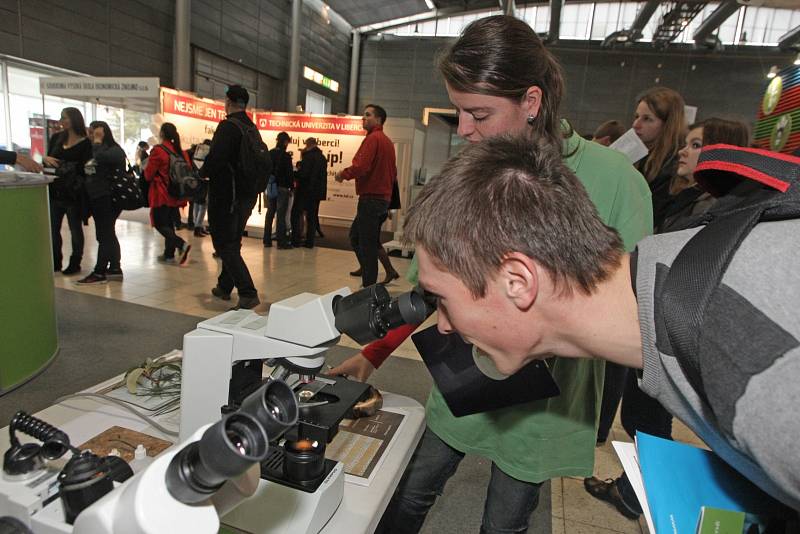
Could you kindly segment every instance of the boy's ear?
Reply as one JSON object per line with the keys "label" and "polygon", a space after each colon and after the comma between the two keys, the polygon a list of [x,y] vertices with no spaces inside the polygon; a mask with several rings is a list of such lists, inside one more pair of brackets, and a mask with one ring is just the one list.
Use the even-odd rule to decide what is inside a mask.
{"label": "boy's ear", "polygon": [[539,271],[536,262],[522,253],[515,252],[506,256],[501,263],[498,279],[507,298],[512,301],[519,310],[524,311],[528,309],[535,303],[539,290]]}

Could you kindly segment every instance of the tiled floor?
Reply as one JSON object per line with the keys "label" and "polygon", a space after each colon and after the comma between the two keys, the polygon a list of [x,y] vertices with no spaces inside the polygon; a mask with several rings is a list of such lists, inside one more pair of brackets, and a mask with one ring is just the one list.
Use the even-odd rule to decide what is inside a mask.
{"label": "tiled floor", "polygon": [[[228,309],[236,301],[224,302],[213,297],[209,291],[216,283],[219,265],[213,257],[210,237],[196,238],[188,230],[179,232],[193,247],[189,262],[184,266],[163,265],[156,262],[156,257],[163,250],[163,238],[147,225],[137,222],[121,220],[117,224],[117,233],[121,244],[124,281],[95,286],[79,286],[74,283],[80,276],[66,277],[57,272],[54,285],[67,289],[203,317],[211,317]],[[271,303],[304,291],[322,294],[346,286],[356,289],[361,282],[347,274],[357,266],[354,255],[349,252],[325,248],[282,250],[263,248],[260,239],[244,238],[242,254],[250,269],[262,303],[255,311],[264,312]],[[565,478],[552,481],[553,534],[614,533],[648,533],[644,521],[631,521],[618,514],[612,507],[589,496],[584,489],[582,478]],[[611,444],[612,439],[630,441],[617,420],[608,443],[596,450],[595,474],[602,478],[617,477],[622,470]],[[85,228],[86,242],[83,274],[87,274],[95,261],[94,227]],[[674,424],[674,436],[677,440],[703,445],[697,437],[677,420]],[[408,339],[395,353],[400,356],[419,360],[419,354]],[[391,293],[396,294],[410,289],[410,284],[402,277],[388,286]],[[410,262],[406,259],[392,258],[393,266],[404,275]],[[65,247],[69,247],[68,231],[64,225],[63,234]],[[359,347],[343,337],[341,344]]]}

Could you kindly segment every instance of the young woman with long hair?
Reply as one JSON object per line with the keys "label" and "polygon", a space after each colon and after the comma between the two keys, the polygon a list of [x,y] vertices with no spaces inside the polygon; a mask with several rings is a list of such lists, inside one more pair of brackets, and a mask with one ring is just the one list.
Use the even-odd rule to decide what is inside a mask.
{"label": "young woman with long hair", "polygon": [[115,232],[115,223],[121,211],[113,205],[111,198],[112,179],[125,171],[126,159],[124,151],[115,141],[111,129],[105,121],[95,121],[90,124],[93,146],[93,159],[85,166],[87,173],[85,187],[88,204],[88,212],[94,220],[96,236],[98,243],[97,261],[93,270],[89,275],[77,282],[79,284],[101,284],[111,280],[122,280],[120,245]]}
{"label": "young woman with long hair", "polygon": [[[173,264],[177,262],[182,265],[186,263],[191,246],[175,233],[175,218],[179,208],[186,205],[186,201],[173,198],[168,191],[170,164],[170,155],[182,157],[191,168],[191,161],[188,154],[182,149],[180,137],[174,124],[166,122],[162,124],[159,133],[160,144],[152,148],[144,174],[145,178],[150,184],[148,193],[151,212],[151,223],[165,239],[164,252],[156,258],[161,263]],[[179,257],[176,261],[175,254],[176,250],[180,253]]]}
{"label": "young woman with long hair", "polygon": [[[57,133],[49,140],[47,154],[43,159],[44,166],[55,169],[56,179],[49,185],[51,232],[53,252],[54,272],[61,271],[64,276],[80,273],[84,244],[82,221],[84,198],[83,194],[84,164],[92,158],[92,146],[86,135],[86,128],[83,116],[78,108],[68,107],[62,110],[60,119],[61,131]],[[62,248],[61,227],[65,214],[70,228],[72,251],[68,266],[62,272]]]}

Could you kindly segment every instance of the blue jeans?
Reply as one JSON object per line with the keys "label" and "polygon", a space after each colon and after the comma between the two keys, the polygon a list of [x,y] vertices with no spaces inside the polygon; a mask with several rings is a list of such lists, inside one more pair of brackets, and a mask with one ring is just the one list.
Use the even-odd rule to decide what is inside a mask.
{"label": "blue jeans", "polygon": [[289,243],[286,224],[286,216],[289,204],[290,196],[290,189],[279,187],[277,198],[268,199],[268,207],[265,219],[265,226],[264,230],[263,243],[271,243],[272,239],[272,231],[273,221],[277,214],[277,226],[276,230],[278,245],[285,245]]}
{"label": "blue jeans", "polygon": [[[421,528],[428,512],[442,492],[447,481],[455,472],[464,455],[443,442],[434,432],[427,428],[376,530],[376,534],[395,533],[417,533]],[[538,504],[541,483],[530,483],[515,479],[502,472],[493,462],[480,532],[484,534],[505,533],[523,533],[528,530],[530,517]]]}

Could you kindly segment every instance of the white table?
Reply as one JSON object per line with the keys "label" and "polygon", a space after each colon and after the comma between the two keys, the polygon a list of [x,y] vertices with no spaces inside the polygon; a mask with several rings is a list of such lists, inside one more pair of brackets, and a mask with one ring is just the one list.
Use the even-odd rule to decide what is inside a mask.
{"label": "white table", "polygon": [[[424,430],[424,409],[417,401],[404,396],[383,392],[384,408],[401,410],[406,416],[401,433],[397,433],[370,485],[366,486],[346,482],[343,499],[336,513],[322,530],[321,534],[337,534],[372,533],[381,517]],[[153,436],[175,442],[178,438],[163,434],[140,419],[111,404],[93,398],[75,398],[47,408],[33,415],[68,433],[73,444],[81,444],[113,425],[121,426],[146,433]],[[0,450],[4,452],[9,446],[8,427],[0,429]],[[122,377],[116,377],[85,391],[90,392],[100,391],[119,381]],[[16,432],[21,441],[35,441],[23,434]]]}

